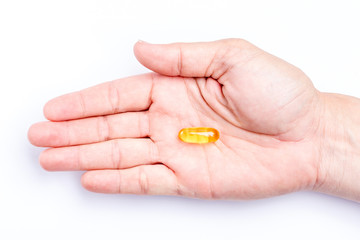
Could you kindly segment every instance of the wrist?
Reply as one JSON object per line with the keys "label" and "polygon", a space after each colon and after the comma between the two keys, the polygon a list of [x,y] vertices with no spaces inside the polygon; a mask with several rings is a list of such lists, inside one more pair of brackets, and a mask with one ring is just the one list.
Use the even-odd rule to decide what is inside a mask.
{"label": "wrist", "polygon": [[320,125],[318,131],[320,150],[320,156],[318,168],[318,175],[314,190],[325,193],[338,196],[356,201],[360,201],[360,99],[344,95],[336,94],[321,93],[322,108]]}

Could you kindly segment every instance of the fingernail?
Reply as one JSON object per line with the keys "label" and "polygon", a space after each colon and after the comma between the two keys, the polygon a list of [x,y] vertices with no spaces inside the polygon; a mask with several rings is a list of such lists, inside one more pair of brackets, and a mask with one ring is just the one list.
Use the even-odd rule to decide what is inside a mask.
{"label": "fingernail", "polygon": [[145,43],[149,43],[145,41],[139,39],[137,42],[138,43],[142,44]]}

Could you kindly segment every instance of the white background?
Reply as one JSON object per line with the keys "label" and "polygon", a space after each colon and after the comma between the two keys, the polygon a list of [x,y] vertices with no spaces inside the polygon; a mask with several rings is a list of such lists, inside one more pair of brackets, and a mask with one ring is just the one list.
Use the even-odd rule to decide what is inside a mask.
{"label": "white background", "polygon": [[206,41],[232,37],[244,38],[299,67],[306,72],[320,91],[338,92],[360,97],[360,2],[356,0],[322,1],[253,1],[197,0],[175,1],[158,0],[68,1],[30,1],[0,0],[0,9],[0,193],[0,239],[316,239],[360,239],[360,204],[317,193],[303,192],[268,199],[252,201],[211,201],[159,196],[103,195],[88,192],[80,186],[80,172],[46,172],[40,168],[37,159],[41,150],[30,145],[27,140],[27,130],[31,123],[43,120],[42,107],[46,101],[58,95],[77,90],[102,82],[148,71],[137,62],[132,52],[133,44],[139,39],[157,43],[164,43],[176,41]]}

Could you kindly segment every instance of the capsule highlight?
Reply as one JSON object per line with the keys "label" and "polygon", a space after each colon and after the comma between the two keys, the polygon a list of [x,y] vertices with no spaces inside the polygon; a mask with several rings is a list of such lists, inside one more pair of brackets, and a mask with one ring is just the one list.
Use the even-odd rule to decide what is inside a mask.
{"label": "capsule highlight", "polygon": [[195,127],[193,128],[187,128],[181,129],[178,135],[179,139],[184,142],[188,143],[192,143],[201,144],[214,142],[218,140],[220,135],[219,136],[219,132],[215,129],[213,128],[199,127]]}

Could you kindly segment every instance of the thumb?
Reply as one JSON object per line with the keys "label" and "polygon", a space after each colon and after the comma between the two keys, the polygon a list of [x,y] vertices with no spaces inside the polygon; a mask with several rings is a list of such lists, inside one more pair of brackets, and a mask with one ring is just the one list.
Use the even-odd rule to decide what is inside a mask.
{"label": "thumb", "polygon": [[141,41],[137,42],[134,47],[134,53],[139,62],[148,68],[160,74],[172,76],[195,77],[212,77],[217,79],[226,72],[228,68],[232,65],[230,56],[233,55],[233,49],[241,50],[252,44],[240,39],[227,39],[218,41],[210,42],[186,43],[158,44],[152,44]]}

